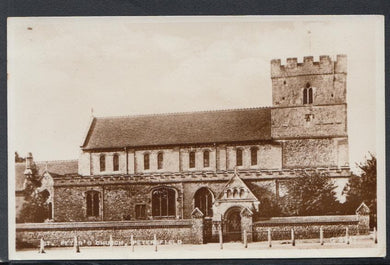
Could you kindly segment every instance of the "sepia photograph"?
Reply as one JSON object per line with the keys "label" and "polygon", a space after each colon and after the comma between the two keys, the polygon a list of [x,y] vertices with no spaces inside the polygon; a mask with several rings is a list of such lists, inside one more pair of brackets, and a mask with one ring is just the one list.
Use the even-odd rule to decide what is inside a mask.
{"label": "sepia photograph", "polygon": [[384,48],[384,18],[380,16],[220,16],[102,17],[11,17],[7,19],[8,136],[9,255],[12,260],[121,259],[192,259],[362,257],[381,257],[386,256]]}

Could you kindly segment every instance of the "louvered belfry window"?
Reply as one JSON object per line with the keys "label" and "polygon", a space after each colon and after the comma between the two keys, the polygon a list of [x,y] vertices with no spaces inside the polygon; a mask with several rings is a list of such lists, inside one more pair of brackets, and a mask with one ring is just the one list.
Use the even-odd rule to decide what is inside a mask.
{"label": "louvered belfry window", "polygon": [[303,104],[312,104],[313,102],[313,89],[310,84],[311,83],[307,83],[306,86],[303,91]]}

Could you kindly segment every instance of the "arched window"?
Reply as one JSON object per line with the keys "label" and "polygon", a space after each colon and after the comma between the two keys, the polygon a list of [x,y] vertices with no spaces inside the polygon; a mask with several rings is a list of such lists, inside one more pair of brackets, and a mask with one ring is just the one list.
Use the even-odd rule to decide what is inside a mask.
{"label": "arched window", "polygon": [[176,194],[174,190],[170,188],[166,188],[162,187],[164,188],[160,188],[153,190],[152,195],[152,215],[155,217],[160,217],[175,216],[176,212]]}
{"label": "arched window", "polygon": [[229,190],[227,190],[227,196],[226,194],[227,198],[231,198],[232,196],[232,192],[229,188]]}
{"label": "arched window", "polygon": [[114,154],[113,157],[113,171],[119,171],[119,156],[118,154]]}
{"label": "arched window", "polygon": [[306,86],[303,91],[303,104],[312,104],[313,102],[313,90],[309,82],[308,84],[307,82]]}
{"label": "arched window", "polygon": [[240,198],[244,198],[245,192],[245,190],[244,189],[240,189],[239,196]]}
{"label": "arched window", "polygon": [[100,171],[102,172],[106,170],[105,155],[101,155],[100,158]]}
{"label": "arched window", "polygon": [[196,192],[194,196],[194,207],[197,207],[206,217],[210,217],[213,215],[212,208],[212,194],[210,190],[204,187],[203,187]]}
{"label": "arched window", "polygon": [[161,152],[159,152],[157,156],[157,167],[158,169],[162,169],[163,167],[163,153]]}
{"label": "arched window", "polygon": [[313,103],[313,89],[310,87],[308,90],[308,103],[311,104]]}
{"label": "arched window", "polygon": [[144,156],[144,169],[146,170],[150,169],[150,157],[149,153],[145,153]]}
{"label": "arched window", "polygon": [[192,150],[189,154],[189,168],[195,168],[195,152],[193,151]]}
{"label": "arched window", "polygon": [[236,151],[236,165],[238,166],[242,166],[243,164],[243,156],[242,149],[238,148]]}
{"label": "arched window", "polygon": [[207,150],[206,149],[203,153],[203,166],[205,167],[209,167],[210,165],[209,160],[210,152]]}
{"label": "arched window", "polygon": [[50,201],[48,204],[48,219],[53,219],[52,204]]}
{"label": "arched window", "polygon": [[257,165],[258,163],[258,159],[257,155],[258,149],[257,147],[251,147],[250,152],[251,150],[251,165]]}
{"label": "arched window", "polygon": [[87,217],[93,216],[98,217],[99,215],[100,201],[99,196],[99,192],[95,191],[88,191],[86,194],[86,209]]}

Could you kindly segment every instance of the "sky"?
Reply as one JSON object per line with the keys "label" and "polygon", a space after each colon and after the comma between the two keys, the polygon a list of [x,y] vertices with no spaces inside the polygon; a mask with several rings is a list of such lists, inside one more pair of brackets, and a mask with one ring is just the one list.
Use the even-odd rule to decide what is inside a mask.
{"label": "sky", "polygon": [[379,16],[267,17],[246,16],[240,17],[104,17],[8,18],[8,90],[9,152],[17,151],[22,157],[32,151],[35,160],[52,160],[77,159],[80,151],[80,146],[86,134],[93,110],[93,116],[110,116],[272,106],[272,96],[270,69],[270,59],[281,58],[283,65],[287,57],[297,57],[300,63],[304,56],[312,55],[317,62],[319,55],[330,55],[334,60],[337,54],[346,54],[348,58],[347,92],[349,148],[351,166],[364,160],[369,152],[376,154],[377,99],[385,91],[380,78],[384,71],[382,67],[383,33],[383,21]]}

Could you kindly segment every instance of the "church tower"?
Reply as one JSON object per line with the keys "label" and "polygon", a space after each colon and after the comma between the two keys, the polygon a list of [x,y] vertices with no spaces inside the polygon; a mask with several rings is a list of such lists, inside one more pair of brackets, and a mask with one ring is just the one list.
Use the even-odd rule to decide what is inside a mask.
{"label": "church tower", "polygon": [[273,107],[271,111],[271,130],[272,138],[282,143],[282,168],[311,167],[339,167],[348,166],[347,104],[346,99],[347,55],[338,55],[335,62],[328,56],[320,56],[319,61],[314,61],[312,57],[304,57],[303,62],[298,64],[297,58],[288,58],[286,64],[282,65],[280,59],[271,61],[271,74],[273,94]]}

